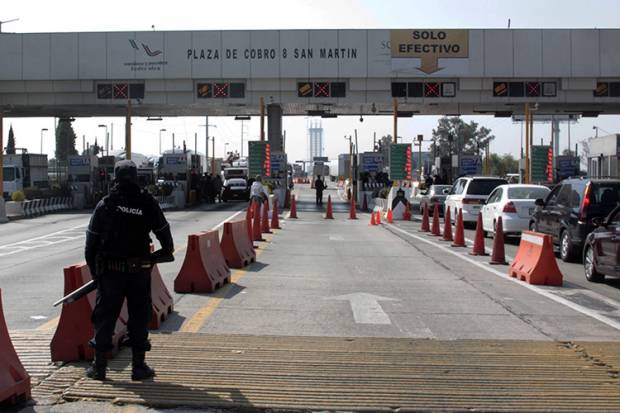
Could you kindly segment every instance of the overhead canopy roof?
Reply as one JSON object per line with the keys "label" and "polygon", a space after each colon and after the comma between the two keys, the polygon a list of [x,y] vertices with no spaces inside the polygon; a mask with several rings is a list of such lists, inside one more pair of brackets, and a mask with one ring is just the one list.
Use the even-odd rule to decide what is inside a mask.
{"label": "overhead canopy roof", "polygon": [[546,29],[519,30],[505,29],[469,29],[449,30],[429,29],[387,30],[336,30],[131,32],[0,34],[0,110],[8,116],[98,116],[125,115],[127,98],[132,98],[134,115],[217,115],[258,114],[259,99],[282,105],[286,115],[324,114],[391,114],[395,97],[403,116],[414,114],[487,114],[505,116],[523,112],[524,102],[538,103],[539,113],[575,113],[589,115],[620,112],[620,30]]}

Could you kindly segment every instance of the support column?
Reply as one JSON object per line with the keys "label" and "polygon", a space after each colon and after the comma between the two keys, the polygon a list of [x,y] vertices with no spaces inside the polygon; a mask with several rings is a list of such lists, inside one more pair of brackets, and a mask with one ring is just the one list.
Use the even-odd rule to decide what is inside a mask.
{"label": "support column", "polygon": [[3,115],[4,114],[0,113],[0,223],[4,223],[8,221],[6,214],[5,204],[4,200],[3,177],[3,156],[4,152],[3,133]]}
{"label": "support column", "polygon": [[272,153],[277,153],[283,151],[282,139],[282,107],[278,104],[270,104],[267,106],[268,130],[268,141],[270,145],[270,149]]}
{"label": "support column", "polygon": [[127,109],[125,129],[125,150],[126,154],[125,158],[128,160],[131,160],[131,115],[132,117],[131,109],[132,111],[131,104],[131,100],[127,100]]}
{"label": "support column", "polygon": [[265,139],[264,122],[265,108],[264,101],[263,97],[260,97],[259,101],[260,113],[260,141],[264,141]]}

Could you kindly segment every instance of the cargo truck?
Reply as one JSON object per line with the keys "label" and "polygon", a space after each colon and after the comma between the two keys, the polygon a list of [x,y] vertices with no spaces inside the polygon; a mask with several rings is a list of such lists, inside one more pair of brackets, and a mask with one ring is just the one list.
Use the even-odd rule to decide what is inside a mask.
{"label": "cargo truck", "polygon": [[26,188],[34,187],[41,188],[49,188],[48,165],[47,154],[33,154],[23,153],[21,154],[10,154],[4,155],[3,170],[3,184],[4,188],[3,195],[6,198],[10,197],[13,192],[18,191],[22,191]]}

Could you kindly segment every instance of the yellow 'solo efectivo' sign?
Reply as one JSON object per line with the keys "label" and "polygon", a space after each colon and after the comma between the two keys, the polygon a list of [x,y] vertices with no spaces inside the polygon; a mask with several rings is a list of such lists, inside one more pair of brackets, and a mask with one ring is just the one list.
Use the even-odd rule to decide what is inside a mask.
{"label": "yellow 'solo efectivo' sign", "polygon": [[391,54],[392,58],[421,58],[421,65],[417,69],[427,74],[433,73],[441,69],[438,66],[438,58],[467,58],[469,54],[469,31],[461,29],[414,29],[410,30],[392,30],[390,38],[391,44]]}

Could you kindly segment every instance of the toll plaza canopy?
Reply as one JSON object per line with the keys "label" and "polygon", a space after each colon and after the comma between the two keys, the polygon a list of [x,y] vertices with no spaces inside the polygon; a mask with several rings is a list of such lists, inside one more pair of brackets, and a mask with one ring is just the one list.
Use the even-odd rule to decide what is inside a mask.
{"label": "toll plaza canopy", "polygon": [[539,113],[593,116],[603,113],[620,113],[620,30],[574,29],[450,29],[373,30],[173,31],[0,34],[0,111],[6,116],[93,116],[124,115],[127,100],[132,98],[134,115],[250,115],[258,113],[260,100],[281,105],[283,113],[291,115],[390,114],[393,110],[393,98],[398,99],[399,114],[488,114],[504,117],[523,112],[525,102],[539,103]]}

